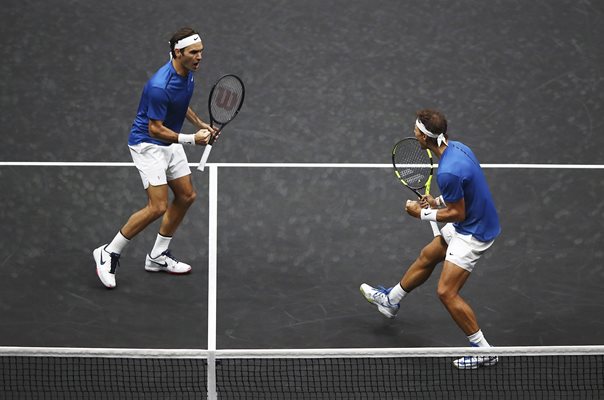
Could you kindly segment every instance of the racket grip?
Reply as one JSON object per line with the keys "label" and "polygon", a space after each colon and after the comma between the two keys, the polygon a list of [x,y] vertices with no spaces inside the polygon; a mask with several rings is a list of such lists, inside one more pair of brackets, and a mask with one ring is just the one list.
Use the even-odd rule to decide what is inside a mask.
{"label": "racket grip", "polygon": [[212,146],[211,144],[207,144],[205,147],[201,160],[197,168],[197,170],[202,171],[204,171],[205,165],[207,161],[212,148]]}
{"label": "racket grip", "polygon": [[430,225],[431,226],[433,233],[434,237],[441,236],[441,233],[439,228],[436,222],[432,221],[431,220]]}

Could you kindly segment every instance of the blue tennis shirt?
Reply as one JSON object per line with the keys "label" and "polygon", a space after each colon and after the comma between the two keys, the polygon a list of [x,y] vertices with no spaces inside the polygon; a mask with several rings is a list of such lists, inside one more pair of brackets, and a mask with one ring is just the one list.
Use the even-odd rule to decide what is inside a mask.
{"label": "blue tennis shirt", "polygon": [[156,72],[149,80],[144,87],[135,119],[133,123],[129,137],[128,144],[133,145],[144,142],[167,146],[169,143],[151,137],[149,133],[149,119],[164,121],[163,125],[180,134],[194,89],[193,73],[189,72],[186,77],[180,76],[174,68],[170,60]]}
{"label": "blue tennis shirt", "polygon": [[494,239],[501,231],[498,215],[485,177],[478,161],[471,149],[461,142],[449,141],[448,146],[440,158],[437,173],[437,181],[444,200],[452,203],[464,198],[466,215],[465,221],[454,223],[456,231],[463,234],[470,234],[477,239],[483,242],[488,242]]}

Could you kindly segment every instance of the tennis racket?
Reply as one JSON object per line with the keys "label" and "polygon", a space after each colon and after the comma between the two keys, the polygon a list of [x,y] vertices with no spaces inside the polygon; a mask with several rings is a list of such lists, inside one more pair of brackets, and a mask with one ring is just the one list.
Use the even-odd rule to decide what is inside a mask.
{"label": "tennis racket", "polygon": [[224,127],[235,118],[242,106],[245,93],[245,88],[241,79],[235,75],[230,74],[220,77],[211,90],[209,98],[209,107],[210,125],[218,130],[211,136],[209,141],[205,148],[200,162],[197,169],[203,171],[213,145]]}
{"label": "tennis racket", "polygon": [[[412,191],[420,198],[422,197],[420,190],[424,189],[424,195],[429,194],[433,173],[433,162],[432,155],[429,149],[424,150],[420,146],[416,138],[410,137],[402,140],[395,144],[392,151],[392,159],[395,175],[401,183]],[[435,237],[441,235],[437,223],[431,220],[430,224]]]}

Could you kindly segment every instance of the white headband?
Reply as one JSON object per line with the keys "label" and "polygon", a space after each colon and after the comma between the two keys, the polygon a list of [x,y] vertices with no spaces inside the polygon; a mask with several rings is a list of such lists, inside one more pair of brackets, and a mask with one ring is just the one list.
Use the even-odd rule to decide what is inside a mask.
{"label": "white headband", "polygon": [[438,146],[440,147],[442,143],[443,143],[447,144],[446,137],[445,139],[444,133],[438,134],[439,135],[433,133],[428,130],[420,120],[418,117],[416,120],[416,125],[421,132],[432,138],[436,138]]}
{"label": "white headband", "polygon": [[194,34],[192,35],[181,39],[175,43],[174,48],[175,49],[181,49],[189,46],[195,43],[201,42],[201,38],[198,34]]}

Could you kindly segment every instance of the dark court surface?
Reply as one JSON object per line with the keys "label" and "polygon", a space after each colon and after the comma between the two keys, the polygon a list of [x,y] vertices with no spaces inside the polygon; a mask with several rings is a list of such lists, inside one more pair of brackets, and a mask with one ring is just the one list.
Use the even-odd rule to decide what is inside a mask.
{"label": "dark court surface", "polygon": [[[448,115],[450,136],[471,145],[482,163],[603,164],[604,82],[604,7],[601,2],[435,1],[245,1],[97,2],[8,0],[0,11],[0,120],[3,136],[0,161],[131,161],[125,142],[145,81],[168,57],[167,39],[179,26],[190,25],[201,31],[206,47],[192,107],[207,119],[206,96],[213,81],[226,72],[239,74],[247,84],[246,105],[213,150],[210,162],[388,163],[391,145],[409,134],[417,108],[436,107]],[[386,320],[358,294],[361,282],[393,286],[430,236],[429,226],[402,214],[402,203],[409,197],[386,168],[219,168],[218,173],[218,348],[320,348],[465,346],[468,342],[436,298],[437,275],[405,299],[397,320]],[[115,291],[104,290],[95,273],[91,250],[110,240],[132,212],[147,201],[135,167],[42,167],[0,166],[0,268],[0,346],[35,346],[166,348],[205,348],[207,344],[208,173],[192,175],[199,196],[173,241],[173,251],[195,269],[188,277],[145,273],[143,263],[157,233],[157,223],[135,238],[122,257]],[[502,219],[503,233],[478,266],[462,292],[474,308],[489,342],[499,346],[604,344],[603,170],[529,169],[485,169]],[[200,157],[202,149],[187,149],[192,163]]]}

